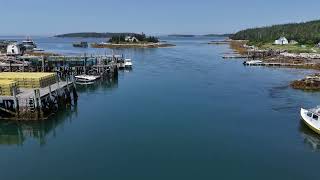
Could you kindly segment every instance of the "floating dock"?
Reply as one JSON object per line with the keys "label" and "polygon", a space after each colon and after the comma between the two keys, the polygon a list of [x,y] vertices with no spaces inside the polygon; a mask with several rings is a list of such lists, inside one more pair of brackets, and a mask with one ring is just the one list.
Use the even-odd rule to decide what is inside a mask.
{"label": "floating dock", "polygon": [[263,61],[257,62],[253,62],[252,64],[252,61],[245,61],[243,64],[247,66],[278,66],[295,67],[312,66],[316,64],[312,63],[289,63],[273,62],[261,62]]}

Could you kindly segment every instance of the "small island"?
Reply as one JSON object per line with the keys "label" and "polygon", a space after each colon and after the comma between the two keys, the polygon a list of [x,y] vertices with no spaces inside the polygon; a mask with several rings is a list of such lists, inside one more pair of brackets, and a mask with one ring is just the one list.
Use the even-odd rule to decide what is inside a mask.
{"label": "small island", "polygon": [[109,42],[95,43],[94,43],[90,45],[94,48],[150,48],[169,47],[174,46],[176,45],[160,42],[158,37],[152,36],[147,36],[143,33],[139,34],[133,33],[129,34],[120,34],[112,36],[108,41]]}

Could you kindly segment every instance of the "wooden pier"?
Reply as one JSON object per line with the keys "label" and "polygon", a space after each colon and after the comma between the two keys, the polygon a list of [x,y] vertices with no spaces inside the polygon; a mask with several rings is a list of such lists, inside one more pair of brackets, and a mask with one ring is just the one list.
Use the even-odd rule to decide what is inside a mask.
{"label": "wooden pier", "polygon": [[[19,87],[14,89],[11,96],[0,96],[0,119],[20,121],[43,120],[47,119],[56,112],[61,109],[65,109],[68,106],[76,105],[78,96],[73,76],[82,74],[95,75],[111,79],[117,79],[118,75],[118,69],[125,67],[125,59],[123,55],[86,56],[86,54],[82,56],[20,56],[16,57],[2,56],[0,58],[0,72],[56,72],[57,81],[49,86],[42,88],[25,88]],[[66,81],[61,81],[60,79],[64,79]]]}
{"label": "wooden pier", "polygon": [[60,74],[70,74],[77,75],[82,74],[105,75],[109,75],[113,76],[112,72],[113,73],[118,71],[114,70],[121,68],[124,60],[124,56],[120,55],[89,55],[91,56],[83,55],[79,56],[30,56],[8,57],[9,56],[0,57],[0,72],[60,72]]}
{"label": "wooden pier", "polygon": [[39,120],[44,120],[48,118],[60,109],[66,108],[66,106],[70,106],[77,103],[78,96],[76,90],[75,84],[72,82],[61,81],[47,87],[35,89],[21,88],[14,90],[13,96],[0,96],[0,118],[3,119],[20,121]]}
{"label": "wooden pier", "polygon": [[297,67],[312,66],[316,64],[313,63],[289,63],[273,62],[263,62],[251,63],[247,63],[251,61],[245,61],[243,64],[247,66],[267,66],[284,67]]}
{"label": "wooden pier", "polygon": [[224,59],[243,59],[248,58],[248,56],[238,55],[226,55],[221,57]]}

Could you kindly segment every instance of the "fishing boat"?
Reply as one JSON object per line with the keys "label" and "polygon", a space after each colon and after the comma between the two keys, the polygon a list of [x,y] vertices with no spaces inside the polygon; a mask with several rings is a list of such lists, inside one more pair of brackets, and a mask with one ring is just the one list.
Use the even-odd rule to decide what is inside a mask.
{"label": "fishing boat", "polygon": [[76,43],[73,43],[73,47],[84,48],[88,48],[88,42],[80,42]]}
{"label": "fishing boat", "polygon": [[309,110],[301,108],[301,116],[304,123],[311,129],[317,133],[320,134],[320,106],[317,107]]}
{"label": "fishing boat", "polygon": [[37,48],[37,46],[35,42],[29,37],[27,37],[26,40],[22,41],[22,43],[21,43],[25,48],[27,50],[32,50],[36,48]]}
{"label": "fishing boat", "polygon": [[94,84],[99,78],[100,80],[100,76],[86,75],[77,75],[79,76],[75,76],[75,82],[78,84],[84,84],[82,85],[89,84]]}

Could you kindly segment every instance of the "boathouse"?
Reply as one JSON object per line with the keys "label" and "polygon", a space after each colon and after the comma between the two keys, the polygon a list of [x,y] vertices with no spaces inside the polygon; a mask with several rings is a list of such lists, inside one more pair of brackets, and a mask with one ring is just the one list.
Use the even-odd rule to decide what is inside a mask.
{"label": "boathouse", "polygon": [[289,44],[289,41],[284,37],[282,37],[277,40],[275,40],[274,45],[285,45]]}

